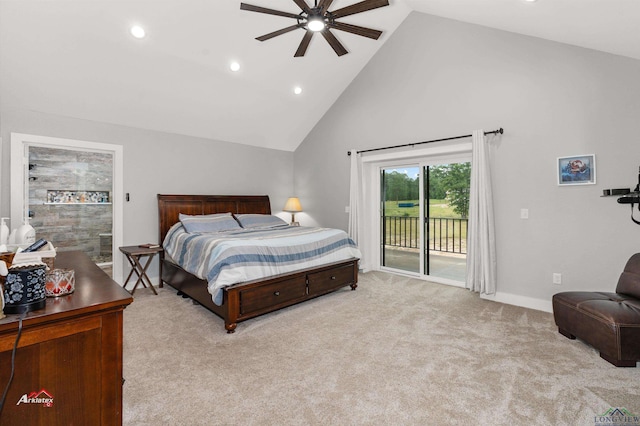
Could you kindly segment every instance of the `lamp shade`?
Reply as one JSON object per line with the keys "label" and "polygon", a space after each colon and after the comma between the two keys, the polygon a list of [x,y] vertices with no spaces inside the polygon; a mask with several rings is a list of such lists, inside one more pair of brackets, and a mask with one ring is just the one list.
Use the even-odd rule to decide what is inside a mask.
{"label": "lamp shade", "polygon": [[287,212],[301,212],[302,210],[301,204],[298,198],[296,197],[292,197],[287,200],[283,210]]}

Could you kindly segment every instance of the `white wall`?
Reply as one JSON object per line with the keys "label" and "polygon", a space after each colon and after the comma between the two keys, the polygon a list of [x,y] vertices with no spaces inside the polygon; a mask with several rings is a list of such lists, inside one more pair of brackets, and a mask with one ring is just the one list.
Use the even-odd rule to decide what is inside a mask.
{"label": "white wall", "polygon": [[[6,108],[0,111],[0,137],[9,142],[12,132],[122,145],[124,153],[124,192],[130,193],[130,201],[124,204],[124,246],[158,241],[157,193],[270,195],[273,213],[288,219],[288,215],[281,210],[286,200],[293,193],[293,153],[151,131],[44,114],[29,111]],[[3,143],[1,171],[2,179],[0,206],[2,216],[9,216],[10,177],[9,172],[9,143]],[[150,276],[157,276],[157,266],[151,265]],[[114,253],[114,261],[123,261],[119,253]]]}
{"label": "white wall", "polygon": [[[629,207],[616,204],[616,198],[600,198],[603,188],[635,187],[640,158],[640,61],[413,12],[409,15],[303,142],[295,153],[295,190],[305,204],[305,212],[319,224],[347,229],[349,164],[348,149],[367,149],[466,134],[479,127],[489,131],[504,126],[505,132],[496,146],[494,160],[494,198],[497,219],[498,269],[498,300],[548,310],[553,293],[577,289],[613,291],[626,259],[639,250],[640,227],[629,220]],[[597,185],[558,187],[555,169],[557,156],[597,154]],[[563,285],[552,285],[553,272],[563,273]],[[520,220],[520,208],[529,208],[530,219]]]}

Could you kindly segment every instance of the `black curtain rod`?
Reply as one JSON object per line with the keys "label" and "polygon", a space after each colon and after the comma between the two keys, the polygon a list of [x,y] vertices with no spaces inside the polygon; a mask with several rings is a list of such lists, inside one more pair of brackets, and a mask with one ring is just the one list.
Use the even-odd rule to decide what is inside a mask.
{"label": "black curtain rod", "polygon": [[[468,135],[465,135],[445,138],[413,143],[392,146],[365,150],[357,151],[357,154],[382,150],[405,147],[412,147],[415,145],[425,144],[429,143],[445,141],[460,139],[465,138],[472,137],[472,133]],[[498,130],[489,131],[484,133],[484,135],[493,134],[503,134],[504,132],[503,128],[499,128]],[[350,157],[351,151],[346,152]]]}

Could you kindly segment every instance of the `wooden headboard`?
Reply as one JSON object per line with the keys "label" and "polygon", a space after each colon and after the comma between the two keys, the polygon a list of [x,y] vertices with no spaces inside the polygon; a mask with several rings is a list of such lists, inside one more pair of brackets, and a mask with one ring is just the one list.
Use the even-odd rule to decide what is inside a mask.
{"label": "wooden headboard", "polygon": [[233,195],[170,195],[158,194],[159,230],[159,243],[162,244],[163,240],[171,226],[178,222],[180,213],[191,215],[222,213],[229,212],[239,214],[257,213],[258,214],[271,214],[270,201],[268,195],[255,196]]}

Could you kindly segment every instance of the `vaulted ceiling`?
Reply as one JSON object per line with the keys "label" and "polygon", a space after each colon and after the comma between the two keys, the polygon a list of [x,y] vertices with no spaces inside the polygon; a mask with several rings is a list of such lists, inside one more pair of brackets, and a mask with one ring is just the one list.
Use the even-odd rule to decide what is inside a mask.
{"label": "vaulted ceiling", "polygon": [[[391,0],[389,6],[342,18],[343,22],[383,30],[378,41],[344,32],[333,32],[349,53],[339,58],[321,36],[313,37],[304,57],[293,57],[305,31],[295,30],[263,42],[254,38],[296,23],[289,18],[240,10],[240,0],[0,0],[0,105],[89,120],[290,151],[294,150],[409,13],[416,11],[625,56],[640,60],[640,1],[634,0],[480,0]],[[249,4],[298,14],[300,10],[293,0],[243,0]],[[141,39],[133,38],[128,30],[135,24],[143,26],[147,35]],[[359,0],[334,0],[330,11],[349,5]],[[234,60],[241,66],[238,71],[231,71],[229,66]],[[294,95],[295,86],[303,90]]]}

